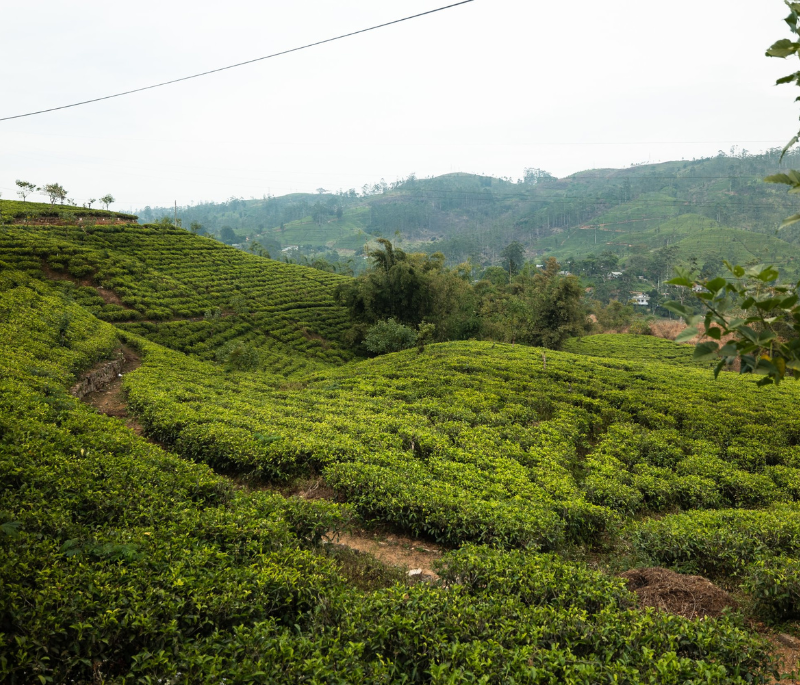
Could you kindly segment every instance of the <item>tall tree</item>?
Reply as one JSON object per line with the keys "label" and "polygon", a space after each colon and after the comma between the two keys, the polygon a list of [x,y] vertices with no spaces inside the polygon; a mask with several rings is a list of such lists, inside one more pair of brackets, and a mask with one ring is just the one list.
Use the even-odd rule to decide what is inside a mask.
{"label": "tall tree", "polygon": [[521,274],[522,298],[529,306],[530,316],[523,342],[552,349],[559,349],[568,338],[585,334],[589,328],[587,314],[583,305],[583,291],[577,278],[573,276],[564,276],[560,274],[561,267],[553,257],[546,261],[545,268],[532,275]]}
{"label": "tall tree", "polygon": [[524,264],[524,247],[518,241],[514,241],[505,247],[501,253],[502,264],[504,269],[508,272],[510,276],[514,276],[520,272]]}
{"label": "tall tree", "polygon": [[480,290],[482,298],[481,313],[483,330],[486,337],[510,342],[540,346],[552,349],[559,349],[566,339],[584,334],[589,330],[590,324],[583,303],[583,292],[577,277],[560,275],[561,266],[551,257],[542,270],[525,269],[506,286],[493,286],[486,280]]}
{"label": "tall tree", "polygon": [[51,184],[45,184],[42,188],[49,198],[51,205],[54,205],[59,200],[62,204],[67,197],[67,191],[59,183],[53,183]]}
{"label": "tall tree", "polygon": [[16,194],[21,197],[24,203],[27,197],[38,189],[36,185],[32,183],[25,181],[17,179],[15,183],[19,189]]}
{"label": "tall tree", "polygon": [[379,239],[379,248],[368,252],[372,263],[369,271],[342,284],[337,291],[337,299],[350,310],[351,316],[358,326],[392,319],[406,326],[417,326],[423,322],[435,324],[437,339],[461,339],[476,335],[479,331],[477,298],[470,283],[471,269],[461,268],[454,270],[446,269],[443,254],[408,254],[385,239]]}
{"label": "tall tree", "polygon": [[115,203],[115,198],[110,194],[106,194],[98,200],[105,205],[107,211],[111,203]]}
{"label": "tall tree", "polygon": [[239,236],[235,232],[232,227],[228,226],[223,226],[220,231],[220,241],[229,245],[237,243],[239,240]]}

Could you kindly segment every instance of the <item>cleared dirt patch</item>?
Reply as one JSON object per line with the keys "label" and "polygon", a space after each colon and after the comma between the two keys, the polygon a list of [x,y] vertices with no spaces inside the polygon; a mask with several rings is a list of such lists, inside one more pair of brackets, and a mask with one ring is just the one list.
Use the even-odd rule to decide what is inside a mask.
{"label": "cleared dirt patch", "polygon": [[95,285],[91,278],[78,278],[64,272],[54,270],[44,262],[42,264],[42,271],[50,280],[70,281],[80,286],[93,288],[106,304],[111,304],[119,306],[130,311],[132,307],[123,303],[117,294],[111,290]]}
{"label": "cleared dirt patch", "polygon": [[773,680],[770,682],[797,685],[800,681],[797,674],[800,657],[800,640],[784,633],[770,636],[770,641],[773,645],[775,653],[779,660],[779,672],[782,676],[781,680]]}
{"label": "cleared dirt patch", "polygon": [[628,588],[637,595],[641,606],[654,608],[691,619],[707,617],[719,617],[725,608],[736,608],[737,604],[728,593],[704,577],[679,574],[667,569],[655,567],[629,570],[619,575],[627,581]]}
{"label": "cleared dirt patch", "polygon": [[[122,383],[124,375],[138,368],[141,364],[141,359],[134,351],[127,347],[123,346],[120,351],[120,357],[112,362],[105,362],[108,364],[116,362],[117,366],[116,373],[110,376],[104,372],[105,383],[92,383],[92,391],[87,393],[82,396],[83,401],[94,407],[101,413],[123,419],[128,427],[139,435],[143,434],[142,426],[132,417],[128,415],[126,398],[122,389]],[[89,380],[85,374],[82,382]]]}
{"label": "cleared dirt patch", "polygon": [[103,287],[97,286],[96,289],[97,292],[106,304],[113,304],[126,309],[133,309],[128,305],[124,304],[116,293]]}
{"label": "cleared dirt patch", "polygon": [[361,531],[340,535],[337,544],[359,552],[369,554],[385,565],[403,569],[411,579],[422,580],[436,580],[440,577],[433,570],[433,562],[442,555],[444,549],[437,545],[396,534],[380,534]]}

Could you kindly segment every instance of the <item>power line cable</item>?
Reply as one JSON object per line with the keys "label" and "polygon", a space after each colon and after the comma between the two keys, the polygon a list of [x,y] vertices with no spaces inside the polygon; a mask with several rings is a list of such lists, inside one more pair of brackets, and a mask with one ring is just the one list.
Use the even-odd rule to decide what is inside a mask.
{"label": "power line cable", "polygon": [[356,31],[268,55],[227,66],[131,90],[62,106],[0,118],[0,121],[7,121],[74,107],[110,99],[169,85],[228,70],[296,52],[351,37],[450,9],[473,2],[475,0],[462,0],[456,3]]}

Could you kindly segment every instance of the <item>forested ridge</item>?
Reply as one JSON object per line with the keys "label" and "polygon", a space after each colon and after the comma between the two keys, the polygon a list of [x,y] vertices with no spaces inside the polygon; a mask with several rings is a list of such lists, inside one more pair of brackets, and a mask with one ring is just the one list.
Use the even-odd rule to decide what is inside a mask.
{"label": "forested ridge", "polygon": [[[179,208],[184,227],[194,223],[221,239],[247,247],[256,241],[274,256],[318,258],[345,262],[382,236],[412,251],[443,252],[451,264],[468,260],[481,267],[500,264],[502,249],[515,241],[524,246],[528,259],[554,257],[565,263],[609,251],[623,261],[632,260],[654,281],[657,277],[652,268],[641,268],[642,255],[661,248],[675,247],[677,260],[696,259],[700,263],[771,261],[794,274],[799,253],[800,228],[776,231],[794,206],[784,190],[762,182],[778,168],[796,165],[796,154],[790,152],[781,164],[779,149],[758,155],[736,148],[711,158],[639,165],[625,169],[596,169],[557,179],[542,170],[530,169],[517,181],[461,173],[432,178],[410,178],[344,191],[245,199],[240,198]],[[172,215],[172,208],[145,208],[139,211],[142,222]],[[362,263],[357,257],[351,266],[358,270]]]}

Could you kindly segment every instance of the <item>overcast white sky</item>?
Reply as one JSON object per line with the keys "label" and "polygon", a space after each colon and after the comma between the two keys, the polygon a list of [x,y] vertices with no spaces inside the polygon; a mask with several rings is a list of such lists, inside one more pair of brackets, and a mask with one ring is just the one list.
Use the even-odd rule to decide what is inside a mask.
{"label": "overcast white sky", "polygon": [[[765,48],[788,34],[782,21],[787,9],[781,0],[604,0],[475,0],[471,4],[346,40],[180,84],[59,112],[0,123],[0,191],[5,199],[15,197],[14,179],[62,183],[78,203],[111,191],[119,209],[294,192],[357,187],[380,180],[463,171],[519,178],[527,165],[543,168],[560,177],[584,169],[712,155],[735,144],[755,152],[782,144],[797,130],[796,88],[772,86],[776,78],[796,68],[796,63],[764,58]],[[3,5],[3,40],[0,46],[0,117],[92,98],[246,60],[448,4],[447,0],[138,0],[134,2],[38,0]]]}

